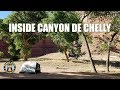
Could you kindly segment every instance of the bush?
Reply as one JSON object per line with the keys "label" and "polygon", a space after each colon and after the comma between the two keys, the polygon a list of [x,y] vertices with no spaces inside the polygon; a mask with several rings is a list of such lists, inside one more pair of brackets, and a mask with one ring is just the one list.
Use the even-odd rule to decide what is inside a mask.
{"label": "bush", "polygon": [[4,57],[4,53],[0,51],[0,58]]}
{"label": "bush", "polygon": [[10,55],[10,60],[15,61],[19,60],[20,56],[20,50],[16,50],[16,48],[14,44],[11,44],[8,48],[8,52]]}
{"label": "bush", "polygon": [[107,51],[108,49],[108,44],[106,43],[102,43],[100,47],[100,50],[103,51]]}

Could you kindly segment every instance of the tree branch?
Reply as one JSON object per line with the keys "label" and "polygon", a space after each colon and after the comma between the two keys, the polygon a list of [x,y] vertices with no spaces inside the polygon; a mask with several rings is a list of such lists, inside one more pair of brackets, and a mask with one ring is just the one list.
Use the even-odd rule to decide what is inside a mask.
{"label": "tree branch", "polygon": [[110,42],[112,42],[114,38],[118,33],[118,31],[113,34]]}
{"label": "tree branch", "polygon": [[84,16],[81,20],[82,23],[84,19],[92,13],[92,12],[91,10],[88,14],[84,15]]}
{"label": "tree branch", "polygon": [[33,33],[26,41],[28,42],[34,35]]}

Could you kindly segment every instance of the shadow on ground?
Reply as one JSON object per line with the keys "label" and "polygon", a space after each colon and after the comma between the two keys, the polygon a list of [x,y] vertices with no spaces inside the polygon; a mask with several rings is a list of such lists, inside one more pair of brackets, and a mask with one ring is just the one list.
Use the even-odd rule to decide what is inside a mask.
{"label": "shadow on ground", "polygon": [[118,74],[102,74],[104,73],[100,74],[93,73],[87,72],[61,72],[60,74],[56,73],[47,73],[33,74],[29,74],[25,73],[27,74],[12,73],[11,74],[3,72],[0,72],[0,79],[120,79],[120,73]]}
{"label": "shadow on ground", "polygon": [[[94,63],[97,65],[106,65],[106,61],[104,60],[94,60]],[[110,61],[110,66],[116,67],[120,67],[120,62],[118,61]],[[84,61],[81,60],[79,61],[74,61],[72,62],[79,63],[89,63],[91,61],[87,60],[82,60]]]}

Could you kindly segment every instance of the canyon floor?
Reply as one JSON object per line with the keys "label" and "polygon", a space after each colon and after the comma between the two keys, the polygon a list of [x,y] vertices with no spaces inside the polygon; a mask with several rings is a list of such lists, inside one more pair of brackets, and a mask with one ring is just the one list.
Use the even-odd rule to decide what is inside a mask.
{"label": "canyon floor", "polygon": [[16,66],[16,69],[14,73],[6,73],[3,68],[6,60],[8,60],[9,59],[5,59],[1,60],[0,65],[0,79],[120,79],[120,57],[116,55],[110,57],[110,72],[108,73],[106,73],[106,68],[105,64],[107,59],[107,55],[92,55],[92,56],[94,60],[96,69],[97,69],[98,73],[94,73],[91,65],[89,60],[89,56],[87,54],[81,57],[77,60],[70,58],[70,62],[67,62],[65,58],[64,54],[60,53],[52,53],[39,57],[33,58],[29,58],[29,61],[35,61],[40,64],[41,69],[41,73],[39,74],[20,74],[19,72],[22,65],[25,61],[19,60],[14,62]]}

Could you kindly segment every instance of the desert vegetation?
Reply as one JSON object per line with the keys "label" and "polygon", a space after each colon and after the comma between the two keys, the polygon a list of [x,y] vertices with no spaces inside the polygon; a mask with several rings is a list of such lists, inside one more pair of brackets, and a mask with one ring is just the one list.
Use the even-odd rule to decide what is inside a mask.
{"label": "desert vegetation", "polygon": [[[16,65],[18,63],[22,64],[24,61],[33,60],[34,60],[41,64],[43,71],[50,72],[50,67],[55,72],[67,72],[93,72],[97,74],[102,72],[107,73],[119,73],[119,69],[120,65],[119,63],[120,57],[119,52],[120,54],[120,32],[119,28],[120,22],[120,12],[118,11],[13,11],[7,18],[3,19],[0,20],[0,40],[3,41],[9,45],[8,50],[9,55],[9,59],[5,59],[4,57],[4,53],[0,51],[0,58],[2,58],[0,61],[12,59],[14,61],[16,61]],[[83,32],[50,32],[44,33],[46,32],[37,33],[29,32],[31,33],[25,32],[20,33],[16,32],[11,33],[9,32],[9,28],[8,26],[10,22],[13,23],[27,23],[27,22],[31,23],[33,22],[37,24],[38,23],[81,23],[82,26],[85,22],[90,23],[111,23],[110,32],[96,33],[84,32],[83,29],[83,25],[81,31]],[[31,46],[42,40],[47,38],[49,38],[57,45],[58,49],[58,52],[52,53],[47,55],[34,58],[31,57]],[[74,56],[71,59],[70,56]],[[18,72],[17,70],[16,73]]]}

